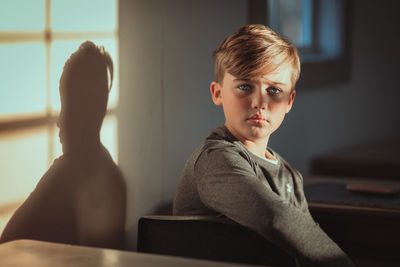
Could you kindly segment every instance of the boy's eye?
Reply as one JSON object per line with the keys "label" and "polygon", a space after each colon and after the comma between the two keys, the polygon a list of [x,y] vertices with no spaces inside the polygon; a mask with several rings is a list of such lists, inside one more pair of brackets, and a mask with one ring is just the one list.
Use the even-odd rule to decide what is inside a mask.
{"label": "boy's eye", "polygon": [[243,91],[247,91],[251,89],[250,85],[246,84],[241,84],[243,85],[238,86],[239,89]]}
{"label": "boy's eye", "polygon": [[279,95],[281,92],[281,90],[277,88],[273,87],[271,87],[267,89],[268,94],[275,96],[275,95]]}

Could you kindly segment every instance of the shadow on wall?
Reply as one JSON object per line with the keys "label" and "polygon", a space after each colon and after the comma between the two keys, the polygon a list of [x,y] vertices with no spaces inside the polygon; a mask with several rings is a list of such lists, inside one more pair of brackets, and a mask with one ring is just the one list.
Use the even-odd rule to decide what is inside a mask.
{"label": "shadow on wall", "polygon": [[[63,150],[63,155],[57,159],[41,179],[35,189],[28,198],[16,211],[7,224],[2,234],[0,242],[4,242],[17,239],[31,239],[62,243],[84,245],[109,248],[124,248],[124,234],[126,202],[126,189],[125,182],[119,169],[100,140],[100,130],[106,111],[109,91],[111,87],[113,76],[113,65],[111,57],[102,47],[97,47],[94,43],[87,41],[80,46],[76,52],[72,54],[65,64],[60,82],[61,110],[58,123],[60,140]],[[111,80],[107,79],[110,73]]]}

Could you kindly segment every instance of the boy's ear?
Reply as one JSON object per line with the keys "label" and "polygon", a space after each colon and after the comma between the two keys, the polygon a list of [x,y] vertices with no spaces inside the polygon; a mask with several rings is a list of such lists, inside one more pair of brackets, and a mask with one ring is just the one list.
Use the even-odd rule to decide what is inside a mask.
{"label": "boy's ear", "polygon": [[292,90],[292,92],[290,94],[288,101],[288,105],[286,109],[286,113],[288,113],[291,109],[295,98],[296,92],[296,90]]}
{"label": "boy's ear", "polygon": [[222,104],[221,86],[220,85],[218,82],[213,81],[210,85],[210,90],[212,97],[212,99],[215,105],[217,106],[221,106]]}

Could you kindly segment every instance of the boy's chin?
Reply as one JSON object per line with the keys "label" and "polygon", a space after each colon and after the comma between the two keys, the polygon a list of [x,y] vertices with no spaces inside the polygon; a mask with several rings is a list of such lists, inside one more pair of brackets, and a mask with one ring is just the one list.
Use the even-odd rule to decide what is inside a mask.
{"label": "boy's chin", "polygon": [[251,142],[259,141],[264,139],[268,139],[271,133],[270,125],[265,124],[265,125],[256,124],[250,125],[247,123],[244,125],[239,125],[242,127],[232,127],[232,125],[226,124],[226,126],[231,133],[239,140],[243,142],[244,141],[253,141]]}
{"label": "boy's chin", "polygon": [[262,137],[269,136],[270,132],[270,129],[267,124],[262,126],[258,125],[254,125],[256,126],[251,126],[249,130],[249,134],[251,135],[258,136]]}
{"label": "boy's chin", "polygon": [[249,135],[247,139],[254,141],[259,141],[264,139],[268,139],[269,138],[269,134],[265,133],[251,133],[253,134]]}
{"label": "boy's chin", "polygon": [[250,141],[259,141],[264,139],[268,139],[270,135],[270,131],[267,128],[263,127],[250,127],[252,128],[248,130],[243,134],[244,138]]}

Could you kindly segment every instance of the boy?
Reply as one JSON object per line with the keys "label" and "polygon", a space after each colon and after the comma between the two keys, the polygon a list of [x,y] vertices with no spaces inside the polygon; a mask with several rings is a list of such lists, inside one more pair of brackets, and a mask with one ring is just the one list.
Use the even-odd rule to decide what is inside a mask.
{"label": "boy", "polygon": [[300,63],[297,48],[264,25],[246,25],[223,41],[214,53],[215,79],[210,86],[213,102],[218,106],[222,106],[226,120],[224,126],[214,129],[189,158],[182,173],[174,201],[174,215],[223,215],[257,232],[292,255],[303,266],[353,266],[352,262],[338,246],[319,228],[310,215],[304,194],[301,174],[290,166],[284,159],[267,146],[269,137],[281,124],[286,113],[290,112],[296,93],[294,87],[300,75]]}

